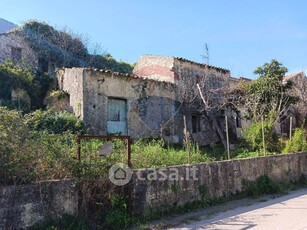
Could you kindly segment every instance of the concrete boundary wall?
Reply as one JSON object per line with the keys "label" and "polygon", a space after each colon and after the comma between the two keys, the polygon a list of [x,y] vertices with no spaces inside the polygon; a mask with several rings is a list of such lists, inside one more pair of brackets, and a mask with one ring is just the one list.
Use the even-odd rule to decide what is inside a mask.
{"label": "concrete boundary wall", "polygon": [[[156,180],[152,169],[140,170],[135,170],[133,175],[132,184],[132,192],[131,196],[132,200],[133,211],[135,215],[145,215],[157,211],[166,210],[177,205],[183,205],[189,202],[201,200],[205,188],[207,198],[216,198],[238,193],[242,191],[242,179],[255,180],[260,176],[266,174],[272,179],[277,182],[284,182],[297,180],[302,175],[307,176],[307,153],[298,153],[294,154],[288,154],[254,158],[215,162],[200,164],[194,166],[180,166],[166,168],[162,172],[167,176],[157,175],[161,180]],[[193,180],[193,167],[196,171],[197,180]],[[179,180],[176,180],[175,175],[177,171],[179,175]],[[167,180],[162,179],[168,176]]]}
{"label": "concrete boundary wall", "polygon": [[0,229],[25,229],[33,225],[38,222],[48,219],[57,218],[61,217],[65,213],[73,215],[77,215],[78,201],[77,193],[76,191],[74,182],[70,180],[63,181],[58,181],[44,182],[39,184],[35,184],[11,186],[0,186]]}
{"label": "concrete boundary wall", "polygon": [[[281,182],[293,181],[299,179],[303,175],[307,176],[307,153],[297,153],[295,154],[288,154],[254,158],[215,162],[192,165],[170,167],[161,169],[156,175],[152,169],[136,170],[133,171],[132,179],[129,184],[131,211],[136,215],[144,215],[163,210],[167,210],[177,205],[183,205],[189,202],[201,200],[204,194],[209,198],[216,198],[238,193],[242,190],[242,179],[255,180],[260,176],[265,174],[275,181]],[[78,211],[78,194],[75,182],[71,180],[45,182],[38,184],[11,186],[0,186],[0,229],[21,229],[29,227],[38,222],[51,218],[57,218],[65,213],[73,215],[77,215]]]}

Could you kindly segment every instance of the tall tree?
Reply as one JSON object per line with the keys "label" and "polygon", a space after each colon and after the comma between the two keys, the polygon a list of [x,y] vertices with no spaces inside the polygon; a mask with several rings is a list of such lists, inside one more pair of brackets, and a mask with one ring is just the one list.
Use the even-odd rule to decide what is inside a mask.
{"label": "tall tree", "polygon": [[264,65],[257,68],[254,73],[259,75],[259,78],[257,80],[250,82],[241,82],[236,89],[232,90],[232,94],[231,98],[233,103],[237,106],[242,107],[247,109],[247,114],[248,118],[255,122],[260,121],[262,115],[264,116],[272,122],[274,123],[278,121],[282,117],[287,114],[287,112],[289,109],[290,105],[296,102],[297,98],[290,95],[289,91],[292,86],[291,82],[284,83],[283,81],[285,74],[288,70],[278,61],[273,59],[270,63],[265,63]]}

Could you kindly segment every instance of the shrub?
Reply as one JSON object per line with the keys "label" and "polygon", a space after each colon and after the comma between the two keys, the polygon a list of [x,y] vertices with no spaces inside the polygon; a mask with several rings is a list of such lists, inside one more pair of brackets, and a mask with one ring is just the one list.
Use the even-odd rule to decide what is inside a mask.
{"label": "shrub", "polygon": [[28,128],[22,118],[22,114],[15,110],[11,111],[4,107],[0,107],[0,140],[1,138],[0,146],[0,182],[6,182],[10,183],[21,180],[22,181],[27,181],[31,180],[33,171],[27,168],[27,162],[34,160],[34,156],[30,154],[33,150],[32,146],[28,143],[30,142],[29,137],[30,133]]}
{"label": "shrub", "polygon": [[283,150],[284,153],[297,152],[303,151],[307,151],[307,136],[305,130],[302,128],[297,128],[296,130],[295,128],[294,134],[291,140],[287,140],[286,143],[285,147]]}
{"label": "shrub", "polygon": [[[11,61],[7,61],[3,64],[0,64],[0,99],[7,101],[6,104],[13,108],[21,110],[25,112],[29,112],[29,107],[21,107],[20,104],[8,103],[12,99],[11,94],[13,90],[24,90],[31,99],[31,109],[35,109],[43,107],[43,100],[50,85],[52,78],[48,74],[37,71],[30,68],[31,67],[22,68],[13,62]],[[20,100],[24,100],[21,97]]]}
{"label": "shrub", "polygon": [[[249,128],[243,130],[243,139],[248,145],[250,149],[254,151],[259,150],[263,148],[262,129],[262,124],[261,122],[257,122],[252,124]],[[278,146],[278,140],[277,140],[275,135],[274,134],[274,126],[272,122],[266,121],[264,123],[264,129],[265,143],[268,151],[277,151],[276,147]]]}
{"label": "shrub", "polygon": [[271,194],[278,193],[279,191],[279,187],[277,183],[276,183],[272,180],[266,175],[262,175],[255,180],[257,181],[252,181],[244,179],[242,181],[243,190],[246,194],[248,196],[255,196],[267,194]]}
{"label": "shrub", "polygon": [[74,158],[76,151],[75,136],[69,132],[67,132],[60,134],[51,134],[34,131],[29,127],[27,118],[26,118],[19,112],[15,110],[9,110],[4,107],[0,107],[0,140],[0,184],[7,184],[28,183],[41,180],[56,179],[60,179],[68,177],[71,175],[71,166],[77,160]]}
{"label": "shrub", "polygon": [[123,229],[128,227],[133,221],[132,217],[129,215],[127,206],[126,201],[122,196],[118,195],[111,194],[109,198],[111,202],[112,209],[106,216],[106,223],[109,229]]}
{"label": "shrub", "polygon": [[61,100],[69,97],[69,94],[67,92],[60,90],[54,90],[50,92],[49,98],[53,99],[54,98],[58,99],[56,100]]}
{"label": "shrub", "polygon": [[59,134],[68,131],[72,133],[84,133],[85,131],[83,124],[83,122],[70,113],[65,111],[58,112],[51,110],[37,110],[31,114],[28,115],[28,122],[30,126],[33,130],[39,131],[43,131],[48,133]]}

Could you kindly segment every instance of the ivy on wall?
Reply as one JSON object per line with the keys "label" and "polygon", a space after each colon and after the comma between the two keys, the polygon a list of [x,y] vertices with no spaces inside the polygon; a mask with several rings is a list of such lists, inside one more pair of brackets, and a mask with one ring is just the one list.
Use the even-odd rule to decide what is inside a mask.
{"label": "ivy on wall", "polygon": [[[21,109],[26,108],[25,112],[29,112],[28,110],[32,110],[37,109],[43,107],[43,100],[52,81],[52,79],[47,73],[43,73],[33,69],[29,68],[22,68],[13,62],[11,61],[7,61],[3,64],[0,64],[0,99],[3,105],[7,105],[8,107]],[[17,105],[12,102],[12,90],[24,90],[30,98],[31,102],[31,107],[22,106],[21,108],[16,107],[21,105],[19,104]],[[21,98],[22,103],[24,103],[24,98]]]}

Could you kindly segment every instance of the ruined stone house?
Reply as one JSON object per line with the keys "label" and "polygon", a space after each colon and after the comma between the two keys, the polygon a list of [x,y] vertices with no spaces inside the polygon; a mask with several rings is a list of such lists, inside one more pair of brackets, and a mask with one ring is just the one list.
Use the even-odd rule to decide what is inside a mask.
{"label": "ruined stone house", "polygon": [[290,91],[290,95],[298,97],[299,101],[295,104],[291,106],[288,112],[282,117],[281,121],[282,122],[277,124],[277,128],[276,129],[277,133],[282,133],[289,134],[290,128],[290,120],[292,124],[291,123],[292,128],[296,127],[300,127],[305,124],[306,126],[307,112],[307,77],[306,77],[304,72],[302,71],[298,72],[287,75],[284,77],[283,82],[286,83],[290,81],[293,83],[292,88]]}
{"label": "ruined stone house", "polygon": [[48,60],[42,57],[35,51],[31,48],[28,41],[22,36],[17,32],[13,31],[6,33],[0,34],[0,63],[4,63],[7,60],[12,60],[17,63],[21,66],[30,66],[36,68],[41,71],[46,72],[53,73],[57,65],[57,61],[51,58]]}
{"label": "ruined stone house", "polygon": [[[188,129],[193,139],[202,145],[206,145],[219,140],[224,131],[223,124],[225,112],[230,116],[230,128],[236,134],[241,127],[238,114],[234,111],[223,110],[217,106],[211,106],[219,103],[220,98],[217,91],[213,96],[209,96],[212,90],[237,85],[238,79],[231,78],[229,70],[187,60],[182,58],[147,55],[143,55],[137,63],[132,75],[112,72],[113,71],[85,68],[66,68],[58,70],[57,75],[60,89],[66,91],[69,95],[69,101],[70,109],[77,117],[81,118],[92,133],[104,135],[118,133],[131,136],[135,139],[140,138],[157,138],[162,137],[169,142],[177,143],[182,141],[184,128],[183,115],[185,115]],[[208,104],[206,109],[195,84],[200,85]]]}
{"label": "ruined stone house", "polygon": [[37,59],[36,55],[29,46],[25,40],[25,39],[14,33],[10,32],[8,33],[0,34],[0,63],[4,63],[7,60],[12,60],[16,62],[21,65],[31,65],[29,66],[35,65],[36,59]]}

